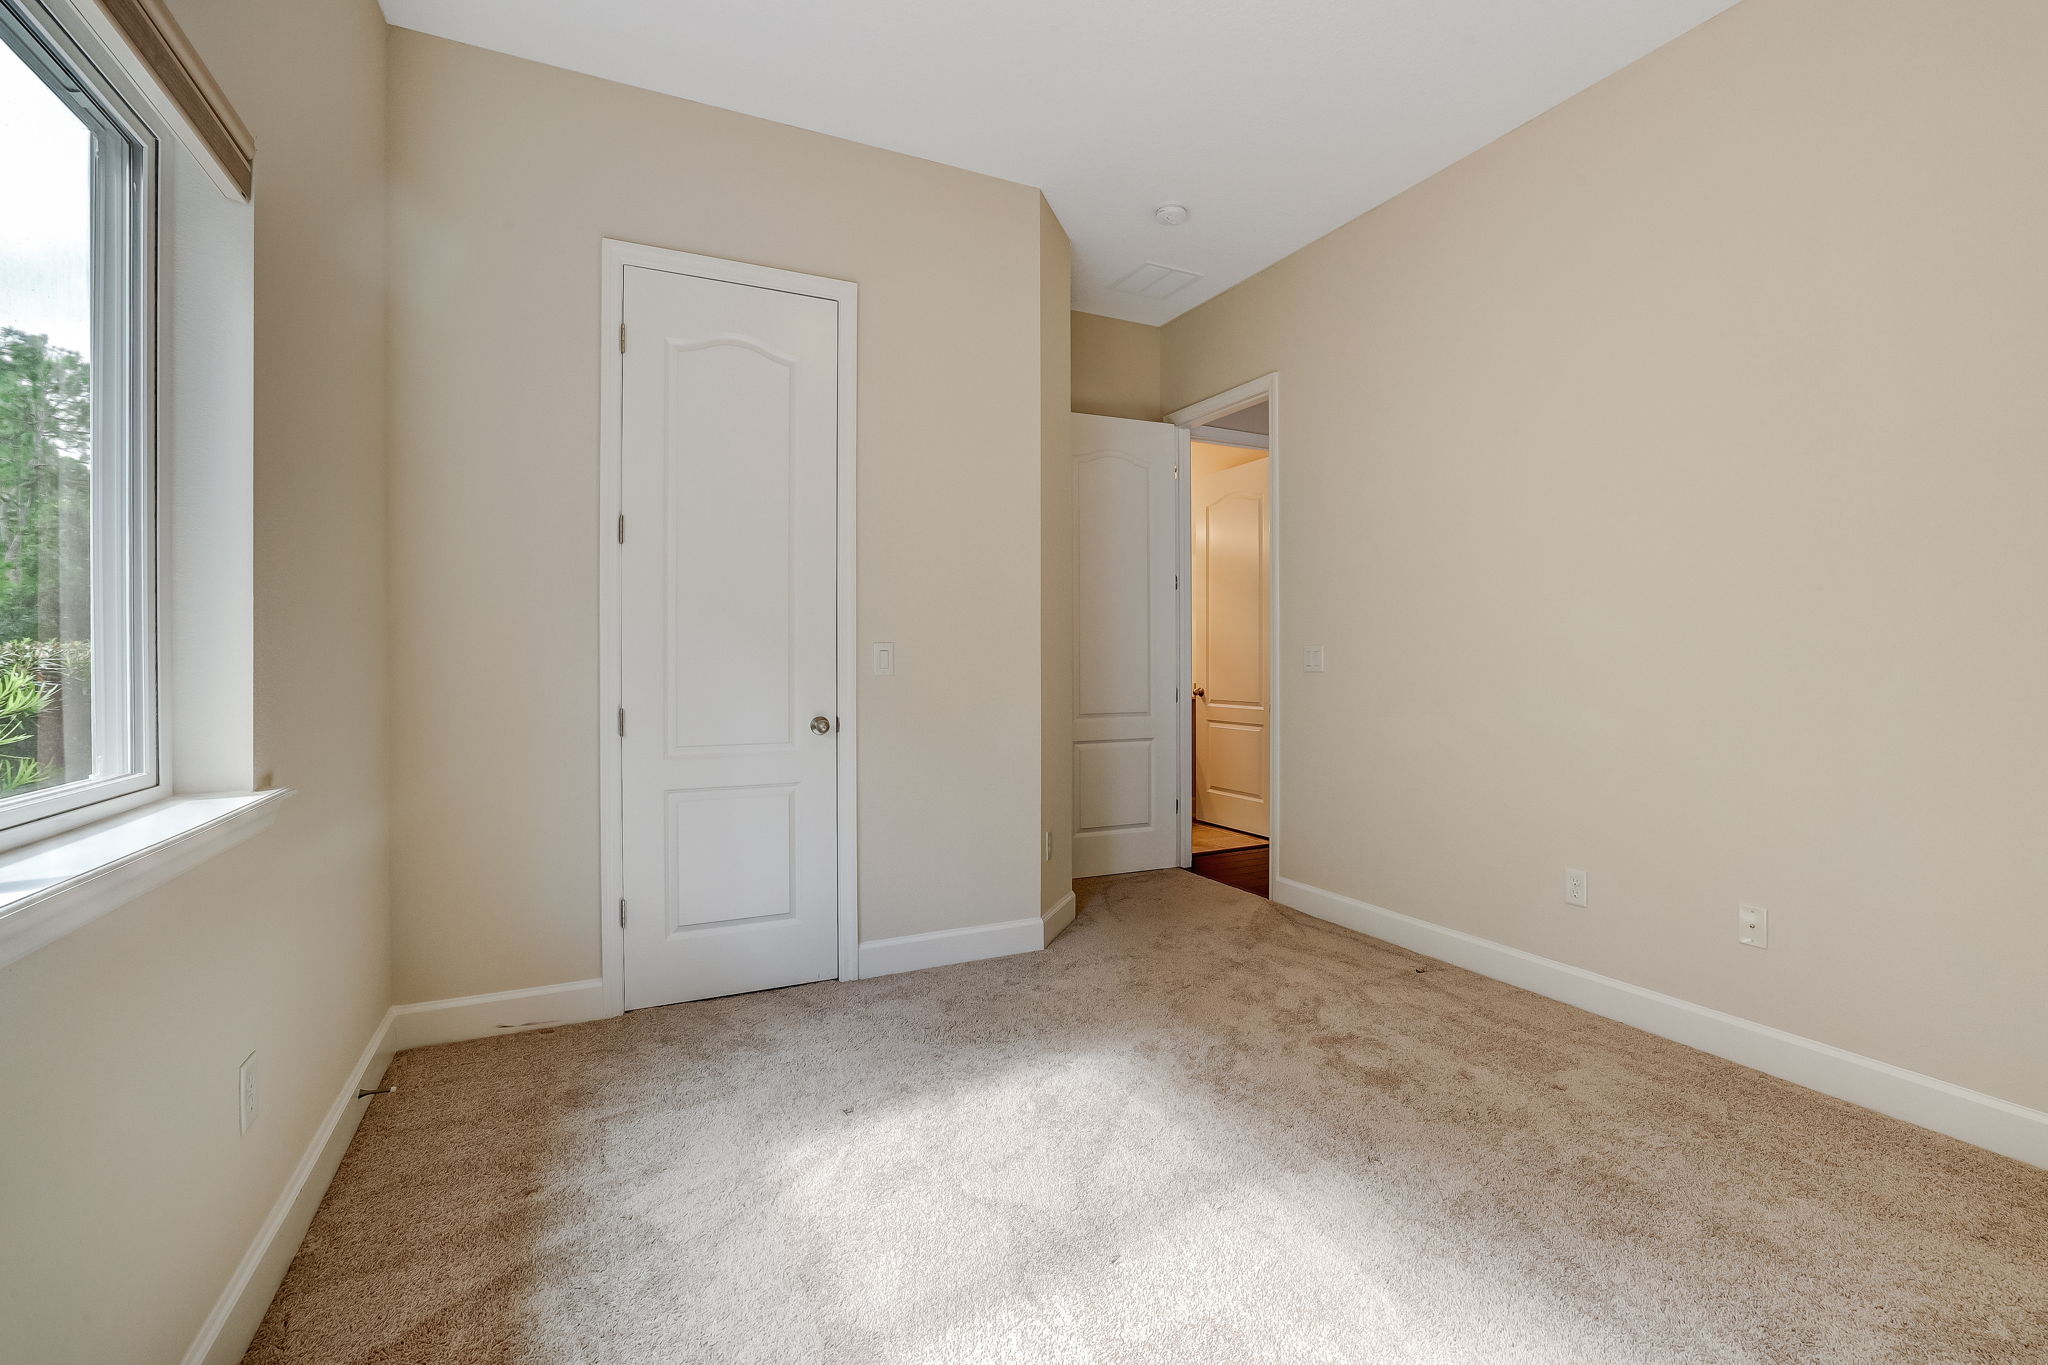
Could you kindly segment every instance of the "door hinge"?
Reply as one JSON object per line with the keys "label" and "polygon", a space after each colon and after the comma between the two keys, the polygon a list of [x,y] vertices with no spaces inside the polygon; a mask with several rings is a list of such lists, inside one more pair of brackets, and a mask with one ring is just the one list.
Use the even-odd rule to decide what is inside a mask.
{"label": "door hinge", "polygon": [[1175,811],[1178,812],[1181,806],[1180,799],[1176,797],[1174,804]]}
{"label": "door hinge", "polygon": [[624,708],[620,707],[617,713],[617,723],[618,733],[622,738],[626,732],[626,720]]}
{"label": "door hinge", "polygon": [[625,543],[626,535],[626,520],[622,512],[617,519],[617,542],[621,544]]}
{"label": "door hinge", "polygon": [[625,898],[621,898],[618,903],[618,921],[619,927],[623,929],[627,923],[627,902]]}
{"label": "door hinge", "polygon": [[1177,592],[1181,586],[1181,577],[1177,572],[1174,576],[1174,588]]}
{"label": "door hinge", "polygon": [[627,327],[625,322],[621,321],[619,325],[619,350],[621,354],[625,353],[627,349]]}

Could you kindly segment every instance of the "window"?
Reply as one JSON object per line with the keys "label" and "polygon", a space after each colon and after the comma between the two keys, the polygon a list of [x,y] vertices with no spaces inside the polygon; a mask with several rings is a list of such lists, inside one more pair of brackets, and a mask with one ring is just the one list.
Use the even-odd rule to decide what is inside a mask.
{"label": "window", "polygon": [[151,264],[154,141],[107,82],[55,33],[0,2],[0,176],[8,207],[0,216],[0,831],[34,836],[33,823],[158,785],[152,624]]}
{"label": "window", "polygon": [[[253,398],[254,288],[253,139],[157,0],[0,0],[0,967],[31,953],[266,827],[290,789],[258,784],[254,724]],[[155,500],[159,464],[181,496]],[[156,596],[175,638],[158,648]],[[180,706],[159,709],[158,670]]]}

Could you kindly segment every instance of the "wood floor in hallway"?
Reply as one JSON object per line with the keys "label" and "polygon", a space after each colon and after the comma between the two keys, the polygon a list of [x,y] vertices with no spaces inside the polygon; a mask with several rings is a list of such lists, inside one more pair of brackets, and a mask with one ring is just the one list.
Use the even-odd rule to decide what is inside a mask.
{"label": "wood floor in hallway", "polygon": [[1269,841],[1264,837],[1197,821],[1192,826],[1192,871],[1197,875],[1261,896],[1270,894]]}

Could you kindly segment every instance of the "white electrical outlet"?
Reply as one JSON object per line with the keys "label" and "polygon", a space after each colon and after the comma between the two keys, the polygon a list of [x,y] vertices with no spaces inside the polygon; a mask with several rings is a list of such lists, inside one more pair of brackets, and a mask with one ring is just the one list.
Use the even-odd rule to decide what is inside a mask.
{"label": "white electrical outlet", "polygon": [[1564,889],[1564,898],[1567,904],[1585,908],[1588,904],[1588,879],[1585,870],[1568,868],[1565,872]]}
{"label": "white electrical outlet", "polygon": [[240,1064],[238,1075],[240,1131],[246,1135],[254,1125],[258,1116],[258,1083],[259,1079],[257,1054],[252,1051]]}
{"label": "white electrical outlet", "polygon": [[1763,907],[1745,904],[1738,907],[1738,941],[1744,945],[1762,949],[1768,947],[1768,910]]}
{"label": "white electrical outlet", "polygon": [[1321,645],[1304,646],[1304,672],[1319,673],[1326,671],[1325,646]]}

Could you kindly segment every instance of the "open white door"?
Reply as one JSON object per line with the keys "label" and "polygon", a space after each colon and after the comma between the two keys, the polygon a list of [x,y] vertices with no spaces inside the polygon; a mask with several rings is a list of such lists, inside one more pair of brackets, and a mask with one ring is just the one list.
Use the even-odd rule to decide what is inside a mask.
{"label": "open white door", "polygon": [[1176,496],[1180,438],[1173,425],[1076,414],[1072,419],[1075,491],[1076,649],[1074,748],[1075,809],[1074,860],[1076,876],[1093,876],[1175,866],[1179,861],[1178,778],[1181,722],[1177,693],[1179,622],[1176,564],[1184,500]]}
{"label": "open white door", "polygon": [[619,582],[619,716],[624,1004],[629,1009],[814,981],[838,975],[837,475],[840,395],[839,302],[828,298],[629,264],[623,277]]}

